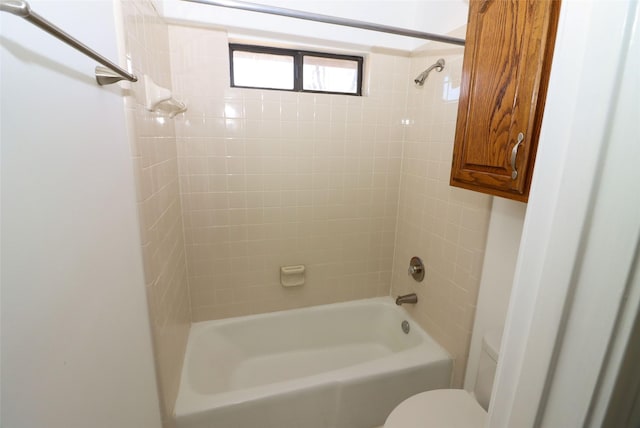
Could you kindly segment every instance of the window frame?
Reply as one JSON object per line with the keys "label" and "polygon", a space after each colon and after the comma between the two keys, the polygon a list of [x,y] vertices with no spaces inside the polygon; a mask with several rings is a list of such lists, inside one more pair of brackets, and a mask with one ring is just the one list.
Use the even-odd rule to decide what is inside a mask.
{"label": "window frame", "polygon": [[[364,57],[353,55],[347,55],[313,51],[279,48],[266,46],[229,43],[230,86],[237,88],[257,89],[266,90],[275,90],[291,92],[315,93],[341,95],[358,96],[362,96],[363,68]],[[236,51],[269,54],[284,56],[288,56],[293,58],[293,89],[285,89],[265,87],[247,86],[236,85],[234,81],[234,52]],[[317,57],[334,59],[352,61],[357,63],[357,83],[356,92],[343,92],[314,90],[304,89],[303,62],[305,56]]]}

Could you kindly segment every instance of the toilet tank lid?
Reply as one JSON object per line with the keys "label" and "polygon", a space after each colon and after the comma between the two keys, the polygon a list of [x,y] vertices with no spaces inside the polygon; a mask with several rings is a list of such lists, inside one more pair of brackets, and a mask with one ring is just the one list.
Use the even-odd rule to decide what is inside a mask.
{"label": "toilet tank lid", "polygon": [[486,332],[483,338],[483,348],[492,359],[496,361],[498,360],[498,355],[500,348],[502,332],[498,330],[491,330]]}

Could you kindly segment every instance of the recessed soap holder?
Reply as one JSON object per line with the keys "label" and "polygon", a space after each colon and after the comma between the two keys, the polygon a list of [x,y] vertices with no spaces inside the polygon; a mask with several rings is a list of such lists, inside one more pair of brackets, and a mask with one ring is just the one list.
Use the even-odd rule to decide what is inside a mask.
{"label": "recessed soap holder", "polygon": [[304,265],[295,265],[291,266],[282,266],[280,269],[280,275],[281,285],[284,287],[295,287],[303,285],[305,281],[305,270],[306,270]]}
{"label": "recessed soap holder", "polygon": [[423,281],[425,274],[424,264],[420,258],[415,256],[410,259],[410,265],[408,270],[408,274],[412,276],[415,281],[419,282]]}

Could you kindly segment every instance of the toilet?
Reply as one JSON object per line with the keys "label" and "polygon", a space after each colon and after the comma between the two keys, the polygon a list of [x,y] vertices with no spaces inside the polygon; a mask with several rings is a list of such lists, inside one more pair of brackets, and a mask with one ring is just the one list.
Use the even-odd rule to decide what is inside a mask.
{"label": "toilet", "polygon": [[483,428],[487,420],[487,413],[493,385],[501,337],[500,332],[492,331],[486,333],[483,339],[482,350],[473,394],[461,389],[445,389],[433,390],[417,394],[400,403],[389,415],[383,428]]}

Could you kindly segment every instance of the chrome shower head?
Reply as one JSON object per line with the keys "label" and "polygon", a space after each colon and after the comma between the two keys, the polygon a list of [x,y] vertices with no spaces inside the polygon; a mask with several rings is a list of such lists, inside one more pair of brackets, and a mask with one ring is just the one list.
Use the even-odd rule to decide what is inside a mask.
{"label": "chrome shower head", "polygon": [[443,69],[445,64],[445,60],[443,58],[439,58],[437,62],[428,68],[424,71],[418,76],[414,79],[415,84],[419,86],[423,86],[430,72],[434,69],[440,73]]}

